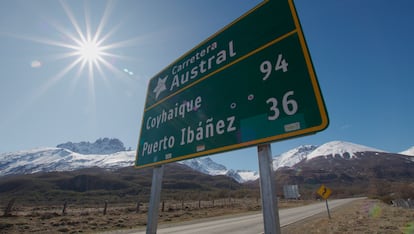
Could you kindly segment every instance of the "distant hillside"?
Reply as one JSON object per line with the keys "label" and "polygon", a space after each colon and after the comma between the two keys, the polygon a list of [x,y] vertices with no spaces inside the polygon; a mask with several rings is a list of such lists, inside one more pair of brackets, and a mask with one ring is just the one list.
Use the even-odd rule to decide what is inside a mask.
{"label": "distant hillside", "polygon": [[[152,169],[142,169],[138,170],[132,167],[127,167],[112,171],[99,168],[94,168],[84,169],[67,172],[54,172],[3,176],[0,180],[0,206],[12,198],[18,198],[21,202],[32,203],[53,203],[60,204],[64,201],[69,201],[72,203],[95,203],[99,201],[109,200],[113,202],[135,202],[139,200],[144,202],[148,202],[150,193],[152,178]],[[196,171],[184,165],[172,163],[165,166],[162,189],[163,199],[173,199],[177,200],[188,199],[211,199],[231,196],[236,197],[253,196],[258,197],[258,192],[257,188],[251,186],[239,184],[234,180],[226,176],[211,176]]]}
{"label": "distant hillside", "polygon": [[302,194],[309,197],[315,196],[314,191],[322,184],[327,185],[333,189],[333,196],[370,195],[399,198],[399,197],[410,198],[414,198],[414,162],[413,158],[405,155],[384,152],[376,149],[347,142],[329,142],[317,148],[307,155],[303,160],[291,167],[285,167],[277,169],[277,181],[281,184],[297,184],[303,188],[308,188],[314,193]]}

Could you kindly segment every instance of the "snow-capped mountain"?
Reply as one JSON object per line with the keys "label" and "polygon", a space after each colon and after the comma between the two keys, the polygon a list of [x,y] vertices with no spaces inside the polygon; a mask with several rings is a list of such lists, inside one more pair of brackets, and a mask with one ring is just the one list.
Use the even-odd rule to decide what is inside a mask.
{"label": "snow-capped mountain", "polygon": [[357,153],[364,152],[384,152],[384,151],[370,147],[349,142],[341,141],[331,141],[320,146],[310,145],[303,145],[288,151],[278,156],[274,157],[273,162],[273,166],[274,170],[284,167],[292,167],[297,164],[303,161],[308,160],[320,157],[341,157],[346,159],[355,158]]}
{"label": "snow-capped mountain", "polygon": [[[98,140],[93,143],[85,142],[75,143],[69,142],[53,147],[40,148],[9,153],[0,154],[0,176],[12,174],[30,174],[40,172],[63,171],[70,171],[85,168],[98,167],[106,169],[115,169],[133,166],[135,159],[136,151],[125,151],[124,145],[120,140],[116,139],[103,138]],[[240,183],[258,179],[258,174],[253,171],[239,171],[229,170],[224,166],[215,162],[209,157],[191,159],[179,162],[199,172],[210,175],[225,175],[233,178]]]}
{"label": "snow-capped mountain", "polygon": [[303,145],[298,147],[281,154],[282,155],[276,156],[273,160],[273,167],[275,171],[279,168],[284,167],[291,167],[303,160],[306,159],[308,155],[314,151],[317,147],[318,146],[312,145]]}
{"label": "snow-capped mountain", "polygon": [[62,171],[70,171],[83,168],[99,167],[107,169],[112,169],[125,167],[133,165],[135,157],[135,151],[123,151],[111,154],[88,154],[88,155],[76,153],[66,149],[60,148],[39,148],[30,150],[1,154],[0,157],[0,176],[11,174],[29,174],[39,172]]}
{"label": "snow-capped mountain", "polygon": [[371,186],[375,184],[376,188],[381,188],[383,185],[398,181],[410,184],[414,177],[414,161],[411,156],[406,156],[401,154],[384,152],[380,150],[347,142],[337,142],[329,142],[319,147],[306,157],[308,158],[302,161],[290,168],[287,167],[279,168],[277,175],[280,183],[289,184],[331,184],[334,186],[344,187],[340,189],[335,189],[338,191],[342,189],[346,193],[355,194],[347,189],[351,188],[360,188],[367,191],[373,188]]}
{"label": "snow-capped mountain", "polygon": [[400,154],[411,156],[414,156],[414,146],[406,150],[399,153]]}
{"label": "snow-capped mountain", "polygon": [[306,159],[309,160],[318,157],[322,156],[329,157],[329,156],[336,157],[338,156],[347,159],[356,157],[355,153],[364,152],[384,152],[384,151],[370,147],[357,144],[343,141],[331,141],[320,146],[313,151],[309,154],[307,155]]}
{"label": "snow-capped mountain", "polygon": [[224,166],[215,162],[209,157],[203,157],[199,158],[195,158],[182,161],[178,163],[183,164],[197,171],[207,174],[215,176],[216,175],[225,175],[231,177],[240,183],[243,183],[249,181],[253,181],[259,178],[258,173],[254,171],[240,170],[234,170],[228,169]]}

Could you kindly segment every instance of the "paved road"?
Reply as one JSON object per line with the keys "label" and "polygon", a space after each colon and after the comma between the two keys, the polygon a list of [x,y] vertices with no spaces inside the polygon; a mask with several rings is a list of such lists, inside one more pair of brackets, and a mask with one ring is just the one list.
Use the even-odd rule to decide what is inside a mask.
{"label": "paved road", "polygon": [[[210,233],[208,234],[221,233],[256,234],[263,233],[263,218],[261,213],[259,214],[253,214],[227,217],[220,219],[208,219],[189,223],[179,224],[172,226],[158,226],[157,234],[193,234],[199,234]],[[282,209],[279,211],[280,223],[282,227],[287,225],[326,211],[326,207],[325,202],[321,202],[315,204],[299,207],[286,209]],[[328,204],[330,209],[348,204],[349,203],[358,199],[364,199],[362,198],[348,198],[350,199],[329,200]],[[129,231],[111,232],[113,233],[144,234],[146,230],[134,231]]]}

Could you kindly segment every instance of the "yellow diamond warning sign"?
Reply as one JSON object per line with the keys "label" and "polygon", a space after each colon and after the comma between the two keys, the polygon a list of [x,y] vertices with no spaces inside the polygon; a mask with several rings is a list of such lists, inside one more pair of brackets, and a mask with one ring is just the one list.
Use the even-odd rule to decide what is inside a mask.
{"label": "yellow diamond warning sign", "polygon": [[326,200],[331,195],[332,191],[332,190],[327,187],[326,186],[322,184],[318,190],[317,193],[318,194],[324,199]]}

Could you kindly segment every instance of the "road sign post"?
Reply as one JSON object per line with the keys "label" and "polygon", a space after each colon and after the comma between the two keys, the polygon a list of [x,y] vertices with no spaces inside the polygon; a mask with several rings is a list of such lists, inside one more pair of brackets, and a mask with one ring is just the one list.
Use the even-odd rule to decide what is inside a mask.
{"label": "road sign post", "polygon": [[259,163],[260,183],[260,188],[262,201],[262,205],[264,225],[264,233],[269,234],[274,234],[281,233],[280,229],[280,225],[278,207],[278,199],[276,195],[275,180],[274,172],[273,168],[271,148],[270,144],[258,145],[258,159]]}
{"label": "road sign post", "polygon": [[330,196],[332,192],[332,190],[324,185],[325,184],[322,184],[317,191],[317,194],[321,196],[325,201],[328,215],[329,219],[331,219],[331,217],[328,203],[328,199]]}
{"label": "road sign post", "polygon": [[330,220],[331,218],[328,202],[328,199],[325,200],[328,216]]}
{"label": "road sign post", "polygon": [[162,184],[162,180],[164,168],[164,166],[157,166],[159,167],[154,167],[153,172],[151,191],[150,201],[148,215],[147,225],[146,230],[146,234],[156,234],[157,230],[157,226],[159,207],[161,192]]}

